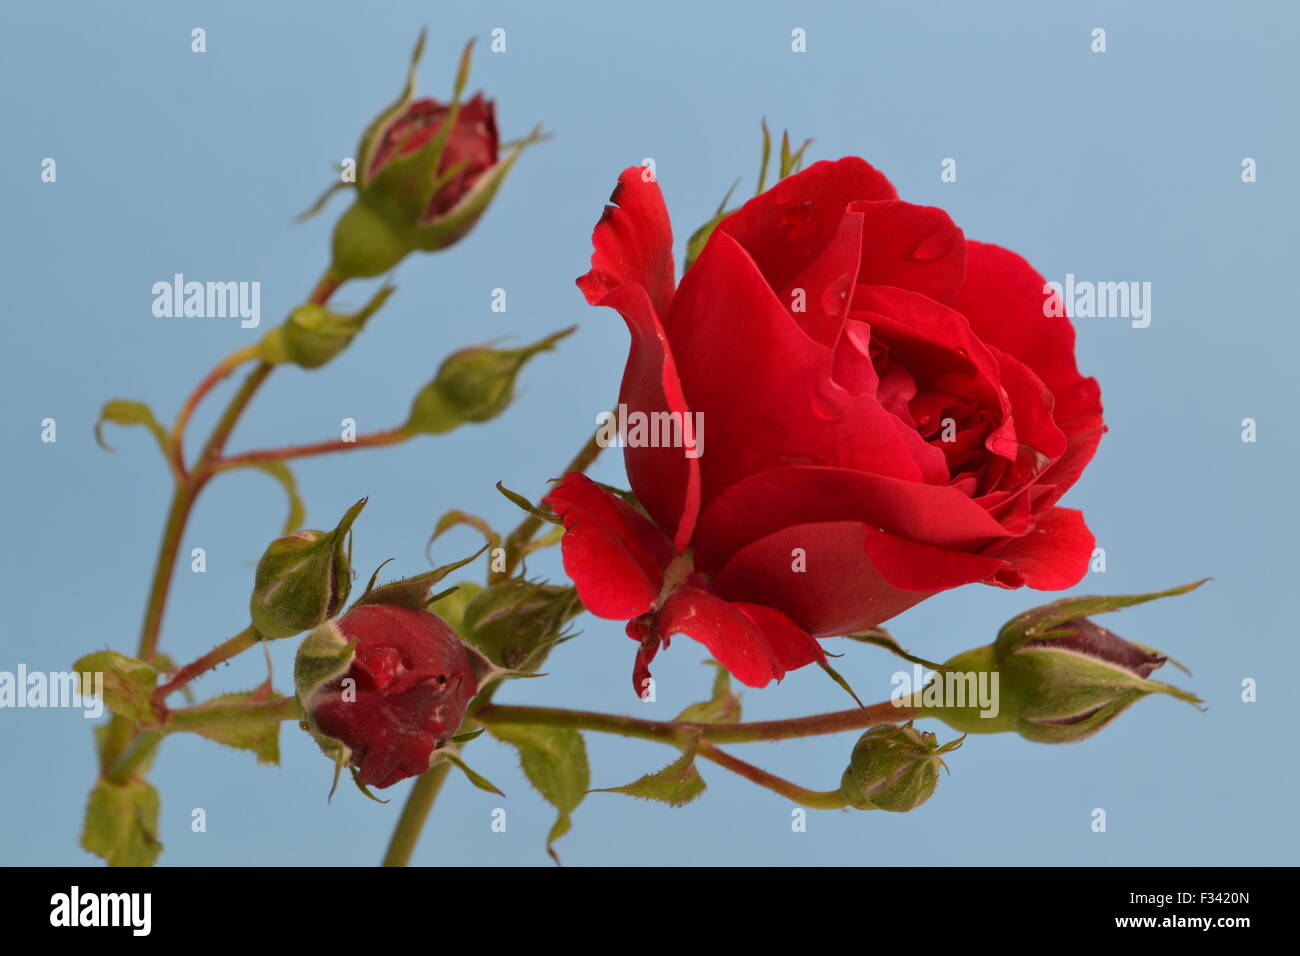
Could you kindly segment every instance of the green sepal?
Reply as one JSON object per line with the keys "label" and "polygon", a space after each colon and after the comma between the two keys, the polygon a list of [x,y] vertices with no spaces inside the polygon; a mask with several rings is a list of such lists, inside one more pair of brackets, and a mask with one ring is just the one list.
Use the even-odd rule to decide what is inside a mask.
{"label": "green sepal", "polygon": [[432,587],[452,572],[470,563],[484,553],[489,546],[485,545],[476,552],[460,561],[377,587],[374,586],[374,577],[361,597],[354,602],[352,608],[367,605],[383,604],[425,609],[430,601]]}
{"label": "green sepal", "polygon": [[1185,594],[1198,588],[1211,579],[1206,578],[1162,591],[1130,595],[1090,595],[1063,599],[1028,610],[1009,621],[1000,629],[997,639],[997,646],[1002,653],[1011,651],[1030,640],[1052,639],[1065,632],[1053,633],[1053,628],[1064,623],[1149,602],[1157,599]]}
{"label": "green sepal", "polygon": [[304,715],[310,721],[312,698],[317,689],[344,675],[351,665],[355,653],[356,641],[346,638],[335,620],[329,620],[314,628],[297,648],[294,664],[294,679],[296,692]]}
{"label": "green sepal", "polygon": [[907,652],[901,646],[889,633],[882,628],[877,627],[861,632],[844,635],[845,639],[880,647],[911,663],[918,664],[933,670],[943,671],[948,669],[948,665],[934,662]]}
{"label": "green sepal", "polygon": [[524,496],[505,487],[502,482],[498,481],[495,486],[500,493],[522,510],[536,518],[549,523],[559,525],[563,524],[562,520],[553,512],[535,506]]}

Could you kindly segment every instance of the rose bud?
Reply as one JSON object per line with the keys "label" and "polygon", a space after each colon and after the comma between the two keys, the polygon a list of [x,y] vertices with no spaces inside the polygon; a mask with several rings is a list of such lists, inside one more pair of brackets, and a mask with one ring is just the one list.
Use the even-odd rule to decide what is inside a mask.
{"label": "rose bud", "polygon": [[[512,145],[505,157],[500,156],[494,105],[480,93],[467,101],[461,100],[468,77],[471,45],[465,46],[450,103],[428,98],[414,100],[414,74],[426,40],[423,32],[415,48],[405,89],[397,101],[374,120],[363,135],[357,153],[355,204],[340,218],[333,235],[333,275],[342,279],[375,276],[393,267],[412,250],[434,251],[447,247],[467,234],[485,211],[510,168],[525,147],[540,138],[538,131]],[[321,207],[326,196],[311,211]]]}
{"label": "rose bud", "polygon": [[295,678],[306,724],[328,755],[355,769],[358,783],[382,789],[428,770],[431,756],[456,732],[477,689],[470,656],[449,626],[438,616],[420,608],[375,604],[356,607],[341,617],[319,626],[304,642],[295,661]]}
{"label": "rose bud", "polygon": [[534,344],[520,349],[502,350],[486,346],[476,346],[456,352],[443,361],[435,378],[416,395],[405,430],[412,433],[436,434],[448,431],[464,423],[480,423],[496,417],[508,407],[513,397],[515,381],[521,369],[538,352],[551,350],[555,343],[573,332],[573,327],[556,333]]}
{"label": "rose bud", "polygon": [[347,314],[336,313],[322,304],[308,303],[299,306],[292,311],[284,324],[271,329],[258,344],[258,358],[271,364],[294,363],[305,369],[319,368],[340,354],[363,329],[368,319],[381,308],[396,288],[391,285],[383,285],[359,312]]}
{"label": "rose bud", "polygon": [[973,734],[1014,730],[1028,739],[1048,743],[1079,742],[1103,728],[1137,700],[1159,692],[1199,706],[1199,698],[1172,685],[1150,679],[1150,675],[1166,663],[1167,656],[1147,646],[1124,639],[1087,618],[1068,616],[1084,608],[1094,613],[1189,590],[1197,584],[1155,594],[1116,598],[1074,598],[1031,611],[1007,623],[995,643],[960,654],[948,661],[946,667],[960,675],[985,673],[996,674],[999,697],[994,715],[976,706],[956,706],[954,700],[927,707],[923,690],[921,714],[937,717],[956,729]]}
{"label": "rose bud", "polygon": [[[757,688],[824,657],[817,639],[865,632],[938,593],[972,583],[1053,590],[1073,587],[1087,571],[1095,543],[1080,511],[1057,505],[1090,462],[1104,429],[1098,383],[1078,372],[1072,324],[1036,269],[1014,251],[968,239],[943,210],[902,201],[887,177],[860,158],[849,157],[795,171],[718,222],[680,283],[674,275],[672,224],[658,183],[640,167],[625,170],[594,231],[591,268],[577,283],[589,303],[619,312],[632,339],[618,398],[627,433],[623,462],[640,511],[574,473],[545,499],[567,528],[562,545],[565,566],[585,605],[597,616],[633,622],[628,634],[639,643],[637,671],[676,633],[700,640],[739,681]],[[706,453],[695,454],[685,436],[708,426]]]}
{"label": "rose bud", "polygon": [[959,739],[939,748],[935,734],[915,729],[911,723],[902,726],[884,725],[871,728],[860,737],[853,750],[849,765],[842,776],[841,793],[852,807],[863,810],[878,809],[894,812],[907,812],[927,801],[933,794],[938,782],[938,768],[943,765],[941,755],[957,748]]}
{"label": "rose bud", "polygon": [[562,639],[565,625],[583,609],[574,589],[509,577],[492,585],[471,598],[465,608],[461,623],[461,633],[496,665],[512,670],[532,670],[538,667],[549,650]]}
{"label": "rose bud", "polygon": [[264,640],[284,638],[315,627],[336,614],[350,593],[352,571],[348,556],[347,540],[350,528],[367,501],[363,498],[347,511],[334,531],[303,530],[273,541],[267,548],[257,566],[254,587],[250,602],[250,615],[253,626]]}

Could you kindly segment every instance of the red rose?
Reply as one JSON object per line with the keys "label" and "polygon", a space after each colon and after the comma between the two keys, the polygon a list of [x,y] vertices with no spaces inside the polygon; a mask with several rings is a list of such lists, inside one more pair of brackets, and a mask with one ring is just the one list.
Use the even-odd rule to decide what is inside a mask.
{"label": "red rose", "polygon": [[742,682],[757,687],[824,656],[815,638],[852,633],[878,624],[938,592],[971,582],[1055,590],[1070,587],[1085,573],[1094,543],[1079,511],[1054,506],[1089,461],[1104,429],[1098,385],[1076,371],[1073,330],[1062,309],[1046,310],[1044,279],[1015,252],[967,240],[942,210],[901,202],[885,177],[859,158],[820,163],[786,179],[721,222],[679,286],[675,285],[670,222],[658,186],[637,167],[625,171],[593,235],[592,270],[577,281],[590,303],[618,309],[633,337],[619,398],[629,412],[699,414],[707,427],[707,453],[694,458],[681,448],[626,447],[629,483],[650,520],[582,476],[570,474],[546,499],[564,522],[563,559],[585,605],[597,616],[629,620],[628,634],[642,643],[633,680],[639,692],[654,652],[676,632],[698,639]]}
{"label": "red rose", "polygon": [[383,788],[428,770],[430,755],[459,728],[464,714],[477,689],[469,656],[451,628],[440,617],[421,609],[384,605],[361,605],[335,622],[343,637],[357,642],[349,670],[312,693],[309,706],[317,729],[344,744],[351,750],[350,762],[362,784]]}
{"label": "red rose", "polygon": [[[498,160],[498,137],[493,104],[479,93],[460,107],[454,126],[447,138],[434,174],[439,178],[448,177],[437,189],[421,218],[427,220],[446,214],[466,195],[484,173],[496,165]],[[368,173],[371,180],[396,156],[406,156],[418,151],[438,134],[449,115],[450,107],[430,98],[412,101],[384,132],[378,144]]]}

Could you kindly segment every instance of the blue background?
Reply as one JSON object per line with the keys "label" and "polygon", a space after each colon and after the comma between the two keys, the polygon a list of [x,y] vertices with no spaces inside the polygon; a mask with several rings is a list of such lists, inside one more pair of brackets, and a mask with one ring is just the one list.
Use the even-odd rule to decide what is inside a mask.
{"label": "blue background", "polygon": [[[94,445],[91,429],[102,401],[119,396],[148,401],[164,422],[216,358],[255,339],[304,297],[323,267],[336,206],[306,226],[289,225],[354,150],[358,132],[397,92],[419,26],[432,27],[419,89],[444,96],[466,37],[481,37],[471,85],[496,97],[504,136],[521,136],[540,119],[555,139],[527,152],[477,231],[446,254],[410,257],[395,272],[400,291],[352,349],[322,371],[278,371],[232,439],[232,451],[335,437],[344,416],[366,431],[394,425],[449,350],[507,335],[522,343],[576,322],[581,331],[525,371],[521,398],[497,421],[399,447],[304,461],[296,467],[312,525],[327,525],[362,494],[371,500],[356,529],[356,567],[415,573],[436,516],[458,506],[510,528],[518,514],[492,487],[497,480],[536,496],[588,434],[618,388],[627,334],[615,313],[586,307],[572,280],[586,269],[590,233],[620,169],[653,156],[681,245],[738,175],[753,190],[760,120],[815,140],[809,159],[861,154],[891,177],[904,199],[946,207],[968,235],[1019,249],[1049,278],[1152,282],[1153,324],[1144,330],[1118,319],[1079,319],[1079,365],[1101,381],[1110,433],[1066,504],[1083,508],[1109,562],[1076,590],[1127,593],[1214,576],[1198,594],[1121,613],[1108,626],[1180,657],[1196,676],[1169,675],[1208,701],[1206,714],[1165,697],[1141,702],[1103,733],[1077,746],[1044,747],[1010,735],[969,739],[929,804],[912,814],[811,813],[806,833],[791,833],[789,803],[708,765],[705,797],[682,810],[593,793],[558,848],[567,864],[1160,864],[1295,863],[1297,779],[1289,702],[1298,666],[1294,631],[1295,311],[1284,293],[1295,267],[1297,7],[1283,3],[839,3],[541,4],[24,3],[0,10],[0,187],[3,191],[3,638],[0,669],[62,670],[95,647],[133,651],[169,483],[146,432],[111,428],[112,455]],[[346,787],[327,805],[330,769],[307,736],[286,725],[280,769],[188,735],[168,740],[155,767],[165,864],[368,864],[377,862],[409,785],[380,807]],[[0,863],[93,863],[76,839],[93,769],[89,721],[73,710],[0,710]],[[207,573],[178,570],[161,649],[186,661],[243,627],[253,563],[283,521],[284,501],[268,478],[248,471],[223,478],[206,491],[183,544],[207,549]],[[505,802],[452,778],[416,852],[416,863],[548,865],[542,846],[553,812],[524,782],[511,749],[487,739],[469,748],[470,763],[510,794]],[[582,617],[582,635],[552,656],[547,679],[509,686],[500,698],[667,717],[708,691],[703,648],[682,637],[657,661],[658,703],[640,704],[627,687],[633,647],[616,623]],[[932,599],[889,625],[906,646],[935,659],[987,641],[1006,618],[1051,596],[973,586]],[[233,319],[154,319],[150,286],[179,272],[196,279],[261,281],[263,328],[246,331]],[[822,790],[836,786],[854,735],[734,748],[767,768]],[[744,696],[747,718],[803,715],[849,703],[817,669]],[[663,746],[589,735],[593,787],[619,785],[669,760]],[[864,697],[885,698],[896,661],[869,647],[832,645],[842,670]],[[263,672],[256,654],[198,684],[204,694],[249,688]],[[440,541],[434,558],[452,560],[478,544],[466,530]],[[287,689],[294,640],[273,647],[279,688]],[[205,433],[232,385],[198,414],[192,435]],[[622,483],[620,457],[607,454],[592,475]],[[359,307],[374,284],[354,284],[335,301]],[[546,552],[529,570],[559,578],[558,553]],[[507,29],[508,53],[487,52],[492,28]],[[1108,53],[1090,52],[1092,27],[1108,30]],[[940,183],[942,158],[957,158],[958,182]],[[489,311],[492,288],[508,289],[508,312]],[[1259,680],[1259,702],[1240,701],[1242,679]],[[207,53],[190,52],[191,28],[207,29]],[[808,53],[790,52],[792,28],[807,29]],[[58,420],[57,444],[39,441],[44,417]],[[1258,420],[1258,443],[1241,442],[1242,418]],[[1241,182],[1240,161],[1258,160],[1259,182]],[[489,829],[495,806],[510,812],[506,834]],[[42,158],[57,159],[57,183],[40,182]],[[193,807],[207,810],[207,833],[190,832]],[[1108,811],[1107,833],[1089,827],[1096,807]]]}

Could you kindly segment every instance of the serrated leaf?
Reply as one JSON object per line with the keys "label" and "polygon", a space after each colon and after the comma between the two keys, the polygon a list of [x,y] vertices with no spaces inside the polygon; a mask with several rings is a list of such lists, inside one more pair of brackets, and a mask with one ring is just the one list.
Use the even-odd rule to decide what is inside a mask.
{"label": "serrated leaf", "polygon": [[732,723],[740,721],[742,710],[739,696],[732,692],[730,684],[730,676],[726,669],[715,661],[704,661],[706,665],[716,668],[711,699],[688,706],[675,718],[675,722],[704,723]]}
{"label": "serrated leaf", "polygon": [[646,775],[622,787],[598,789],[592,792],[604,792],[619,793],[637,798],[657,801],[676,807],[680,807],[698,798],[706,790],[706,784],[694,765],[698,741],[692,740],[680,757],[659,771]]}
{"label": "serrated leaf", "polygon": [[[159,671],[150,664],[108,649],[84,656],[73,665],[73,670],[79,674],[103,673],[104,677],[103,690],[105,707],[141,727],[157,727],[158,721],[150,697],[157,683]],[[83,681],[83,690],[88,689],[89,681]]]}
{"label": "serrated leaf", "polygon": [[501,741],[514,745],[518,750],[522,769],[529,781],[558,812],[558,816],[547,836],[547,851],[558,864],[559,859],[553,848],[554,843],[571,829],[571,815],[584,798],[590,783],[590,772],[583,738],[578,731],[568,728],[557,728],[510,724],[497,724],[490,727],[491,734]]}
{"label": "serrated leaf", "polygon": [[[278,765],[280,757],[279,744],[280,720],[275,720],[260,724],[234,724],[203,729],[198,731],[201,736],[230,747],[251,751],[260,764]],[[256,699],[264,699],[265,694],[257,695],[253,692],[239,692],[220,696],[204,703],[211,705],[235,704]]]}
{"label": "serrated leaf", "polygon": [[105,860],[111,866],[152,866],[163,848],[157,837],[159,800],[156,790],[144,780],[132,779],[119,786],[100,779],[92,790],[88,801],[81,839],[81,847]]}
{"label": "serrated leaf", "polygon": [[169,451],[168,447],[169,441],[166,430],[157,421],[148,405],[137,401],[121,399],[106,402],[95,425],[94,432],[97,443],[107,451],[115,450],[104,441],[102,431],[103,423],[108,422],[124,426],[144,426],[153,435],[165,457]]}

